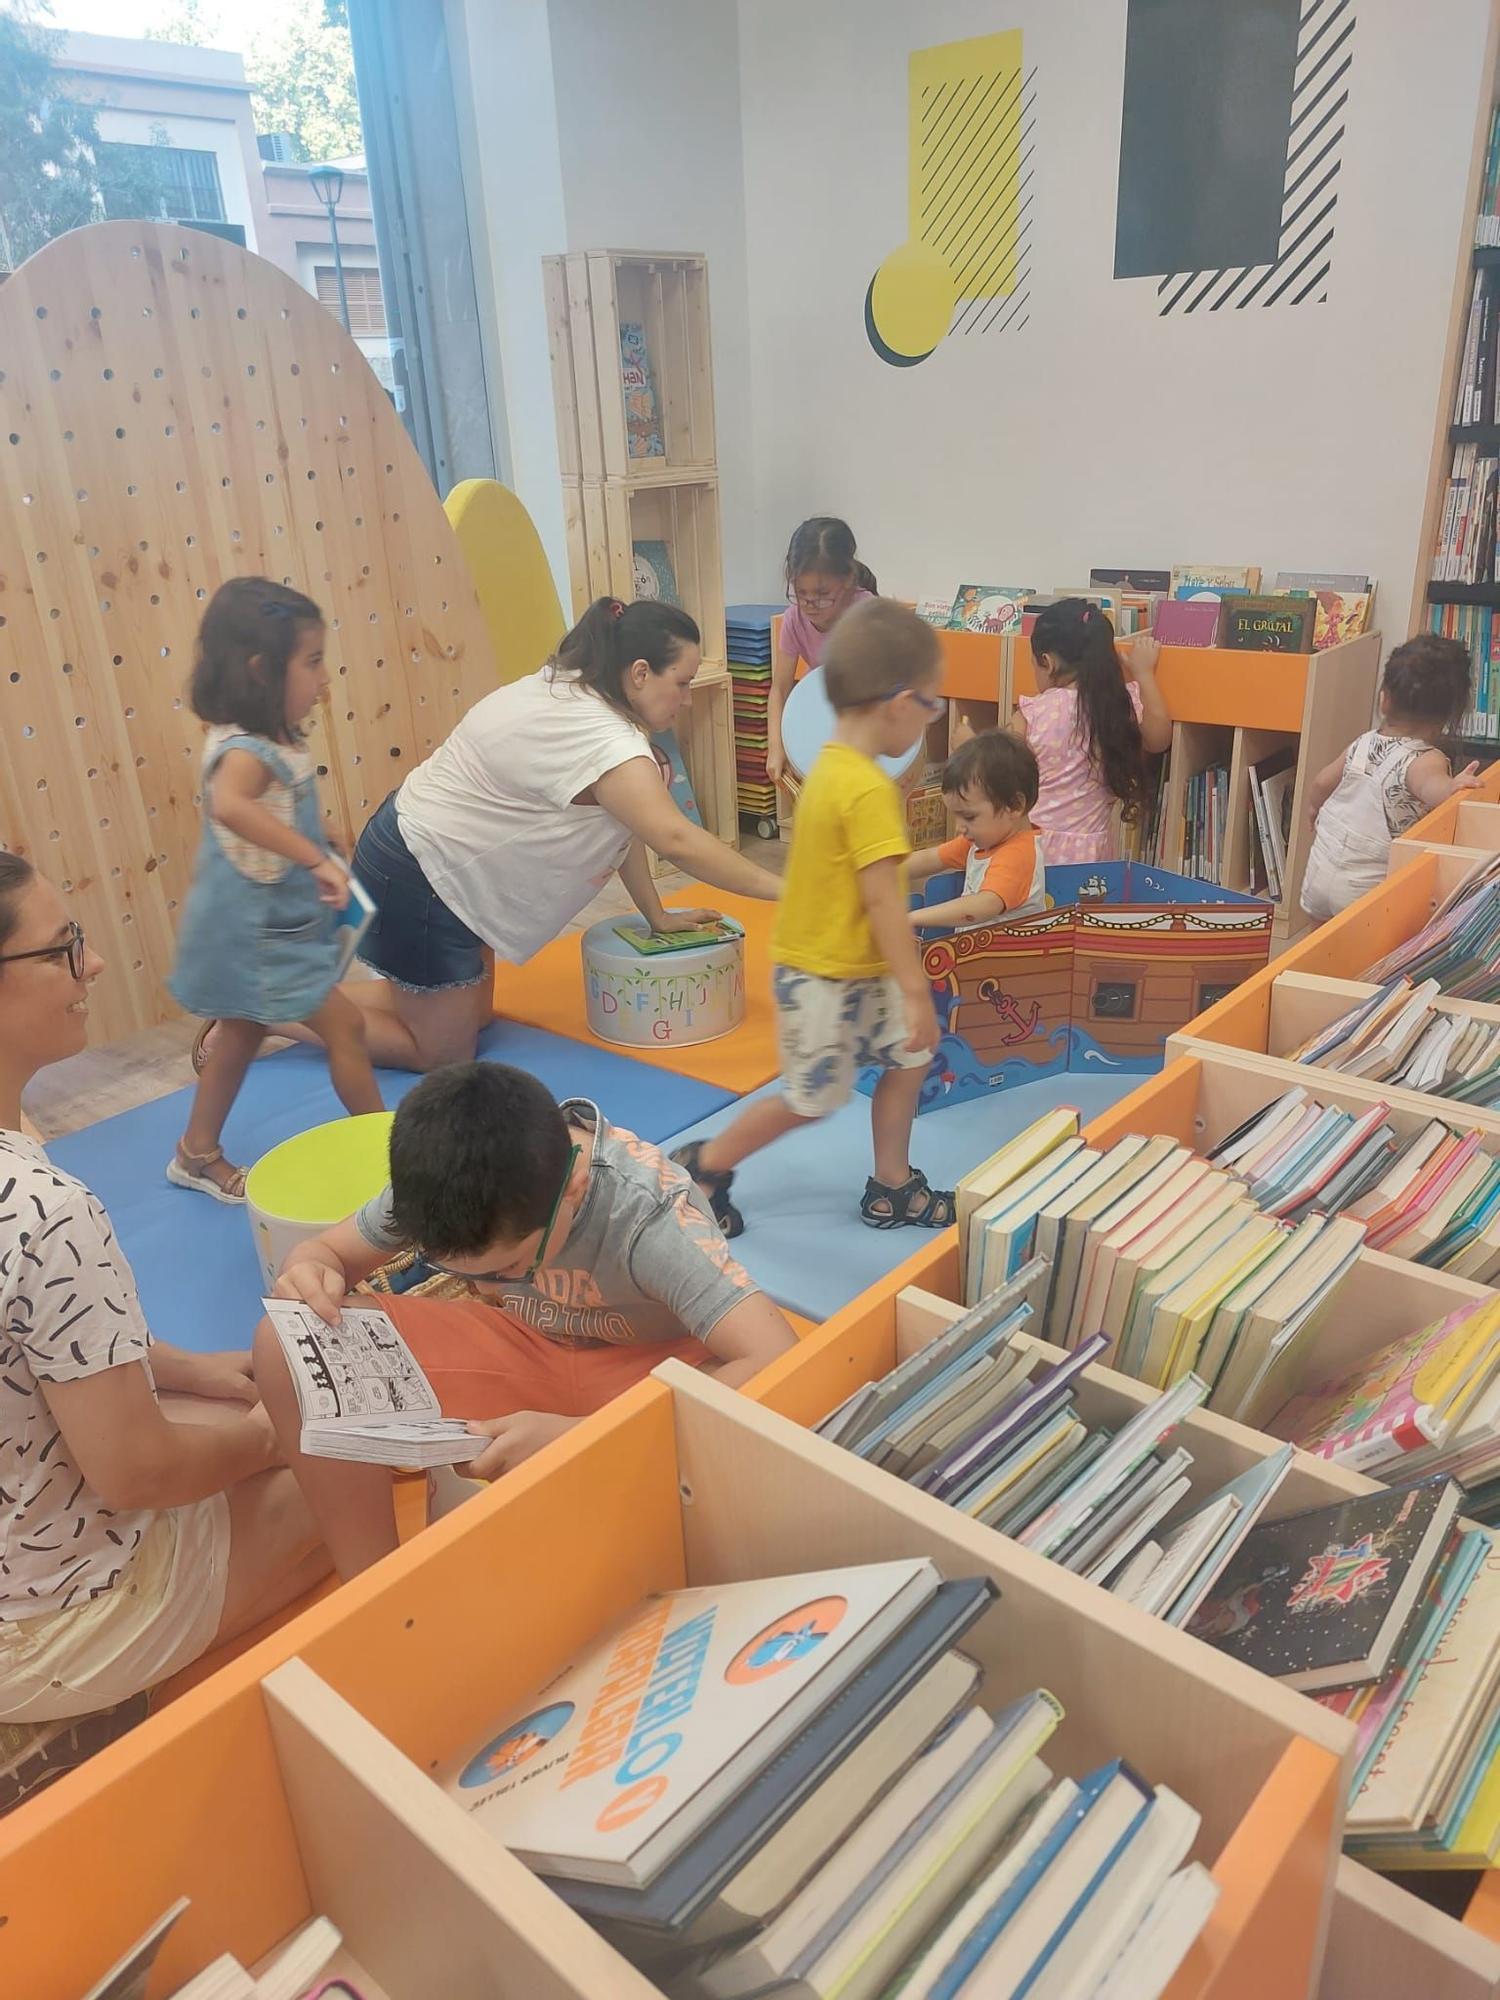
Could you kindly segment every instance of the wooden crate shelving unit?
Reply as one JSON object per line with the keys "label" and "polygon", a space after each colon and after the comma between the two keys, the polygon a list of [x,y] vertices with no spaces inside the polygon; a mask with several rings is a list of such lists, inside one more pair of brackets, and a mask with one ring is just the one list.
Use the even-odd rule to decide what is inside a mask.
{"label": "wooden crate shelving unit", "polygon": [[[603,594],[629,601],[640,595],[635,545],[654,541],[665,546],[681,602],[700,625],[703,661],[695,686],[695,722],[682,733],[683,752],[706,825],[720,838],[737,845],[738,820],[733,781],[733,724],[728,682],[720,498],[717,474],[706,259],[696,254],[600,250],[543,259],[573,615]],[[621,371],[621,326],[643,327],[665,453],[632,458]],[[727,699],[699,697],[720,685]]]}

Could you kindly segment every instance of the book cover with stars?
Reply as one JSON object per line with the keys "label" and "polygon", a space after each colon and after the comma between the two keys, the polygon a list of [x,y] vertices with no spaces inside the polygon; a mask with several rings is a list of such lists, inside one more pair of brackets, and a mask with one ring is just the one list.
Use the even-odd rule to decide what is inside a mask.
{"label": "book cover with stars", "polygon": [[1382,1678],[1445,1546],[1462,1495],[1453,1481],[1433,1480],[1409,1487],[1387,1490],[1261,1524],[1251,1532],[1187,1628],[1194,1635],[1304,1693],[1361,1684]]}
{"label": "book cover with stars", "polygon": [[647,1599],[601,1638],[440,1780],[492,1835],[538,1872],[579,1881],[644,1887],[935,1594],[941,1579],[930,1561],[916,1559],[677,1591]]}

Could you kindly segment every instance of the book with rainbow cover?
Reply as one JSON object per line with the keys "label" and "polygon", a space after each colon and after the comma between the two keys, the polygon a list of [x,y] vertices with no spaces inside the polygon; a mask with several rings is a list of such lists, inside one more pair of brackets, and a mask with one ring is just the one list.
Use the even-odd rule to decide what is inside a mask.
{"label": "book with rainbow cover", "polygon": [[930,1561],[914,1559],[678,1591],[647,1599],[598,1640],[442,1779],[450,1793],[523,1862],[546,1875],[643,1887],[863,1668],[937,1590],[941,1578]]}

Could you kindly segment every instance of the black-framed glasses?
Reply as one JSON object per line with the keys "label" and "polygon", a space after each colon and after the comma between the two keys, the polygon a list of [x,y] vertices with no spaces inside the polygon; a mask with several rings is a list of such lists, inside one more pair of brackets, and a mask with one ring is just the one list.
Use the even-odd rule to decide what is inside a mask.
{"label": "black-framed glasses", "polygon": [[804,610],[815,610],[828,608],[836,602],[842,593],[837,589],[814,594],[801,592],[794,589],[788,593],[789,598]]}
{"label": "black-framed glasses", "polygon": [[22,952],[0,954],[0,964],[19,962],[32,959],[66,957],[69,972],[74,981],[81,982],[85,975],[87,946],[83,930],[75,920],[67,925],[67,937],[63,942]]}
{"label": "black-framed glasses", "polygon": [[524,1275],[506,1271],[471,1272],[459,1271],[424,1252],[423,1261],[434,1271],[478,1284],[529,1284],[533,1282],[544,1260],[581,1148],[575,1143],[570,1149],[563,1176],[542,1231],[536,1251]]}

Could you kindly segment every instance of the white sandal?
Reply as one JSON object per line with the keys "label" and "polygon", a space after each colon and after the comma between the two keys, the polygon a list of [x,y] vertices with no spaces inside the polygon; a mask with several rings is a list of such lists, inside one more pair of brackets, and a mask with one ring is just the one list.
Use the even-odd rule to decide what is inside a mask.
{"label": "white sandal", "polygon": [[[216,1148],[210,1155],[198,1156],[188,1154],[179,1142],[174,1158],[166,1168],[166,1178],[175,1185],[203,1193],[226,1205],[240,1205],[245,1201],[246,1169],[231,1166],[225,1159],[222,1148]],[[221,1166],[225,1171],[224,1179],[214,1179],[211,1169]]]}

